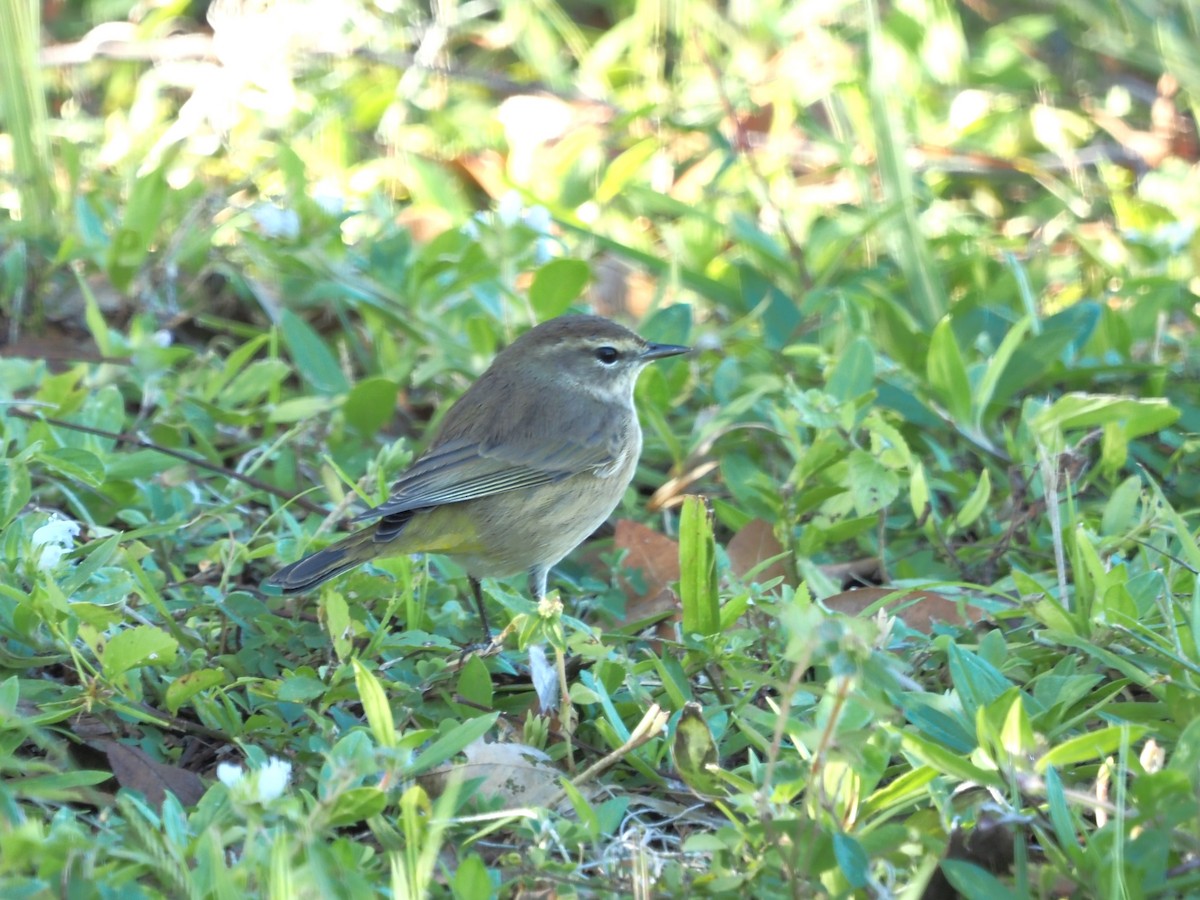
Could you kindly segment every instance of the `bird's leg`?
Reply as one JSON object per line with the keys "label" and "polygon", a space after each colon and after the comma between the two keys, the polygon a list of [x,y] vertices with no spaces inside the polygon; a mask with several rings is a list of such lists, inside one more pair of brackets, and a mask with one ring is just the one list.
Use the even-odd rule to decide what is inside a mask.
{"label": "bird's leg", "polygon": [[480,580],[470,576],[468,578],[480,617],[482,623],[484,635],[486,640],[491,641],[492,637],[486,612],[482,594],[481,584]]}
{"label": "bird's leg", "polygon": [[529,570],[528,577],[528,582],[529,590],[534,600],[539,602],[546,596],[547,590],[547,582],[549,569],[544,566],[535,566]]}

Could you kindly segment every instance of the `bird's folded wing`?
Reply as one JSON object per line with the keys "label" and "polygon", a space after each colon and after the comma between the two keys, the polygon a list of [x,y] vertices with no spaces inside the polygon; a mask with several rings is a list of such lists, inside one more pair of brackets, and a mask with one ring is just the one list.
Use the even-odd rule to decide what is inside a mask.
{"label": "bird's folded wing", "polygon": [[554,482],[569,476],[611,464],[615,458],[617,446],[596,434],[593,440],[582,443],[560,440],[548,440],[538,447],[514,448],[489,447],[476,442],[450,441],[432,449],[413,464],[395,484],[388,501],[356,517],[355,521],[373,520],[418,509],[470,500],[518,489]]}

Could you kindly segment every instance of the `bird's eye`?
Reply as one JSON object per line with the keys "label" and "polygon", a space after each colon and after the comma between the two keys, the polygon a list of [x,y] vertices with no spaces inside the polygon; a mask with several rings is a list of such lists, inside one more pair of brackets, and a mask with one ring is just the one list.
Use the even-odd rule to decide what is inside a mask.
{"label": "bird's eye", "polygon": [[619,358],[620,354],[616,349],[610,346],[601,346],[595,352],[595,356],[598,361],[605,365],[613,365]]}

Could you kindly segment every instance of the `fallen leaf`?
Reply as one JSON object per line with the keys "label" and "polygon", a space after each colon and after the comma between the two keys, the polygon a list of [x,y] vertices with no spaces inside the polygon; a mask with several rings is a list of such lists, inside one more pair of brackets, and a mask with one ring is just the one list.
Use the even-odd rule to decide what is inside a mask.
{"label": "fallen leaf", "polygon": [[559,783],[560,772],[545,752],[526,744],[499,742],[489,743],[480,738],[464,748],[465,762],[442,765],[416,779],[431,796],[439,795],[444,789],[448,779],[453,776],[461,777],[465,782],[479,780],[472,794],[502,799],[504,808],[545,806],[561,794]]}
{"label": "fallen leaf", "polygon": [[760,517],[747,522],[727,544],[726,551],[732,569],[741,579],[768,560],[775,560],[752,576],[754,581],[764,583],[777,578],[783,578],[785,583],[790,583],[788,570],[784,559],[780,558],[785,552],[775,535],[771,524]]}
{"label": "fallen leaf", "polygon": [[624,566],[641,572],[646,589],[639,593],[629,581],[623,577],[619,579],[627,598],[624,624],[634,623],[672,612],[671,617],[659,623],[656,634],[665,639],[669,639],[674,635],[673,623],[680,619],[680,606],[678,598],[670,585],[678,581],[680,576],[679,550],[677,542],[637,522],[624,519],[617,521],[614,538],[615,546],[627,551]]}
{"label": "fallen leaf", "polygon": [[821,603],[828,609],[850,615],[858,615],[883,598],[893,596],[883,607],[898,616],[911,628],[926,634],[931,633],[935,621],[955,624],[976,623],[982,619],[982,611],[967,602],[955,599],[927,590],[908,590],[884,587],[866,587],[839,593],[824,599]]}
{"label": "fallen leaf", "polygon": [[105,754],[110,768],[120,787],[140,791],[153,806],[160,809],[167,791],[172,792],[184,807],[194,806],[205,793],[205,786],[199,776],[191,771],[157,761],[140,748],[107,739],[89,740],[89,746]]}

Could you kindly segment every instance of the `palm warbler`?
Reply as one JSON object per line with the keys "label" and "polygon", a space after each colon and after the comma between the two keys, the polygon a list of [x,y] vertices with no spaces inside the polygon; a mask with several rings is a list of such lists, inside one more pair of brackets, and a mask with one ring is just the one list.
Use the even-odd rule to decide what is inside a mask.
{"label": "palm warbler", "polygon": [[527,573],[534,598],[545,596],[548,571],[607,519],[632,479],[643,439],[633,400],[633,389],[640,370],[651,361],[687,352],[688,347],[650,343],[618,324],[597,316],[573,315],[556,318],[530,330],[497,355],[491,365],[448,411],[438,434],[426,452],[397,481],[387,501],[354,519],[375,523],[277,572],[266,583],[287,593],[303,592],[372,558],[422,552],[442,553],[458,559],[467,571],[485,631],[488,627],[478,579]]}

